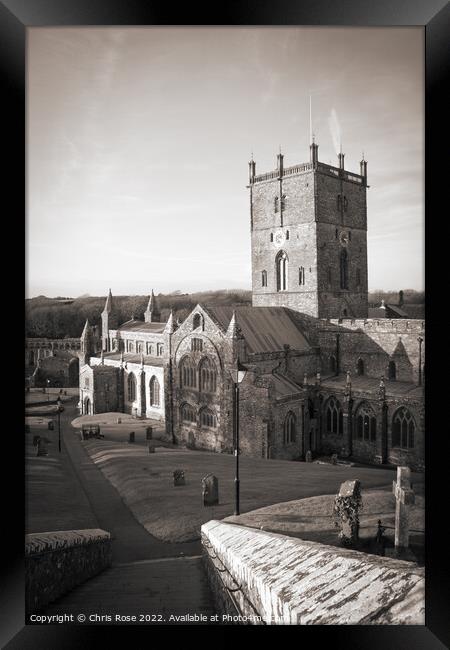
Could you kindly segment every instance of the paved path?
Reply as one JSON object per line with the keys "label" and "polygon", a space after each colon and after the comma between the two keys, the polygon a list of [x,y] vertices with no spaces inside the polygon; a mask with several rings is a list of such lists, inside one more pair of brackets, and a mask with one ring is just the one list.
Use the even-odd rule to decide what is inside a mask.
{"label": "paved path", "polygon": [[[63,452],[67,454],[78,482],[77,488],[83,491],[99,527],[110,532],[112,537],[113,567],[98,575],[49,606],[47,614],[65,613],[112,616],[113,620],[94,621],[108,624],[115,623],[114,615],[159,615],[164,619],[171,615],[201,614],[210,615],[214,613],[200,557],[201,550],[200,541],[180,544],[164,543],[151,536],[135,518],[123,502],[118,493],[95,465],[82,446],[79,435],[69,424],[74,415],[74,408],[67,407],[62,425]],[[153,621],[133,621],[148,624]]]}

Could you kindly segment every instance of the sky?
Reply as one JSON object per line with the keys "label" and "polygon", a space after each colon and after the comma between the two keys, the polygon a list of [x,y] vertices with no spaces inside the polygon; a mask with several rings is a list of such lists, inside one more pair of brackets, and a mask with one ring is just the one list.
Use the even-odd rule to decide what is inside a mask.
{"label": "sky", "polygon": [[27,55],[27,171],[26,258],[27,298],[43,294],[49,296],[105,295],[110,287],[116,295],[217,289],[251,288],[251,266],[248,163],[253,152],[257,173],[274,170],[280,146],[287,166],[309,161],[311,96],[312,127],[319,147],[319,161],[337,165],[337,147],[342,143],[346,169],[358,173],[362,152],[368,163],[368,246],[369,290],[424,289],[424,28],[250,27],[191,27],[72,28],[29,28]]}

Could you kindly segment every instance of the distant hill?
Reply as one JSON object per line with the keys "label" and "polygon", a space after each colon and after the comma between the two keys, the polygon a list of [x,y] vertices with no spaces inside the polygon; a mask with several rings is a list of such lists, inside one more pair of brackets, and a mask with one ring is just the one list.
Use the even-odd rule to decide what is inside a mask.
{"label": "distant hill", "polygon": [[[74,299],[49,298],[44,295],[26,300],[26,337],[62,338],[67,337],[80,337],[87,318],[91,324],[101,325],[101,313],[104,307],[106,296],[96,297],[87,294]],[[161,313],[162,320],[166,320],[172,308],[176,319],[183,320],[198,303],[206,303],[216,305],[225,305],[238,304],[247,305],[251,304],[251,290],[218,290],[184,294],[179,292],[157,295]],[[133,296],[113,296],[119,315],[119,322],[125,322],[133,316],[139,319],[143,319],[149,296],[144,294]]]}
{"label": "distant hill", "polygon": [[[106,296],[97,297],[87,294],[76,298],[51,298],[40,296],[26,300],[26,337],[45,337],[52,338],[79,337],[88,318],[91,324],[101,325],[101,313],[104,307]],[[170,294],[157,294],[162,320],[166,320],[171,308],[174,312],[175,319],[183,320],[199,302],[214,305],[251,305],[251,290],[229,289],[186,294],[176,291]],[[148,295],[137,295],[133,296],[113,296],[119,313],[119,322],[123,323],[133,317],[142,319],[148,302]],[[405,310],[411,318],[423,318],[425,293],[412,290],[404,290],[403,297]],[[399,292],[377,290],[369,293],[369,305],[379,306],[382,299],[387,303],[398,304]]]}

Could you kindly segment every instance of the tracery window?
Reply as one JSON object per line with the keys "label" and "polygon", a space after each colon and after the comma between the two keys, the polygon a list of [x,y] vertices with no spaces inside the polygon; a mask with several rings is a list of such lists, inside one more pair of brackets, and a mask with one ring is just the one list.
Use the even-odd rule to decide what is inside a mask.
{"label": "tracery window", "polygon": [[215,364],[213,360],[209,358],[206,358],[201,361],[199,367],[200,387],[202,392],[215,393],[216,391],[217,377],[217,373]]}
{"label": "tracery window", "polygon": [[181,361],[180,368],[180,382],[182,387],[191,388],[196,388],[197,384],[196,377],[196,367],[194,362],[192,358],[188,356]]}
{"label": "tracery window", "polygon": [[410,412],[406,407],[402,407],[397,410],[393,417],[392,432],[392,446],[404,449],[409,449],[414,448],[414,441],[415,429],[416,427],[414,418]]}
{"label": "tracery window", "polygon": [[134,401],[136,398],[136,379],[133,373],[129,373],[127,381],[128,401]]}
{"label": "tracery window", "polygon": [[373,410],[368,403],[362,403],[358,408],[356,415],[356,439],[372,442],[376,442],[376,433],[377,421]]}
{"label": "tracery window", "polygon": [[212,410],[208,408],[204,408],[201,412],[200,417],[200,421],[202,426],[210,428],[217,428],[217,419],[215,414]]}
{"label": "tracery window", "polygon": [[276,261],[277,290],[278,291],[284,291],[287,289],[288,281],[288,259],[286,253],[283,251],[281,251],[277,254]]}
{"label": "tracery window", "polygon": [[203,348],[203,340],[198,338],[192,338],[191,341],[191,351],[199,351],[201,352]]}
{"label": "tracery window", "polygon": [[341,435],[343,434],[343,413],[342,408],[339,401],[335,397],[331,397],[327,402],[326,411],[326,433],[330,434]]}
{"label": "tracery window", "polygon": [[186,422],[195,423],[196,423],[196,412],[195,408],[191,405],[187,403],[183,403],[180,409],[181,413],[181,420]]}
{"label": "tracery window", "polygon": [[284,432],[283,441],[285,445],[295,442],[296,438],[296,418],[294,414],[290,410],[286,416],[284,424]]}
{"label": "tracery window", "polygon": [[150,380],[150,406],[160,406],[160,385],[158,380],[156,376],[152,376]]}

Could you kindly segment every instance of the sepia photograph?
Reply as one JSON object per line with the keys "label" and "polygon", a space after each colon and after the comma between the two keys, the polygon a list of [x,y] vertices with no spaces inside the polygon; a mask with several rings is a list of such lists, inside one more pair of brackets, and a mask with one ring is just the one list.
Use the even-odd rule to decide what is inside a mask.
{"label": "sepia photograph", "polygon": [[425,34],[424,26],[80,26],[29,26],[26,38],[25,406],[25,624],[29,626],[425,626],[426,535],[425,312]]}

